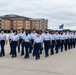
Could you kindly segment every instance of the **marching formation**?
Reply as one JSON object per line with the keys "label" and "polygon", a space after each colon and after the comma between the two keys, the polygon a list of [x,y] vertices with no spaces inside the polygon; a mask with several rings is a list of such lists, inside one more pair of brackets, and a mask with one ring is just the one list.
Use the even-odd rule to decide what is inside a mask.
{"label": "marching formation", "polygon": [[24,54],[24,58],[26,59],[30,57],[30,55],[28,54],[32,53],[32,56],[36,58],[36,60],[40,59],[40,55],[44,52],[42,51],[45,50],[45,57],[47,57],[50,55],[48,54],[53,55],[56,53],[57,54],[59,53],[59,49],[62,53],[63,51],[72,50],[70,49],[75,48],[76,44],[76,32],[59,32],[57,31],[53,32],[55,31],[51,31],[45,30],[43,33],[40,29],[40,31],[36,31],[34,28],[32,31],[26,30],[26,32],[23,28],[21,29],[16,30],[18,31],[11,29],[10,32],[8,39],[7,38],[5,34],[3,29],[1,30],[0,39],[0,44],[1,48],[0,53],[0,57],[5,56],[5,50],[4,48],[6,43],[7,45],[9,39],[10,50],[10,53],[9,53],[12,57],[13,58],[17,57],[17,49],[19,54],[20,52],[22,57]]}

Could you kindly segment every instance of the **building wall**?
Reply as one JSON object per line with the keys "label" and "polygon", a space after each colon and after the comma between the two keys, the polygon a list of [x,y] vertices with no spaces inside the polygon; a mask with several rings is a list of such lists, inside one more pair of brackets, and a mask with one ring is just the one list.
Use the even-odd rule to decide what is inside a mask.
{"label": "building wall", "polygon": [[1,29],[7,30],[10,30],[10,20],[6,20],[2,19],[1,22],[1,26],[2,24]]}
{"label": "building wall", "polygon": [[48,21],[46,20],[41,19],[43,20],[32,20],[32,29],[36,28],[34,29],[39,30],[43,30],[43,32],[46,28],[47,30]]}
{"label": "building wall", "polygon": [[25,29],[26,29],[30,30],[31,28],[31,22],[27,20],[26,19],[24,25]]}
{"label": "building wall", "polygon": [[34,21],[36,20],[32,21],[32,29],[36,28],[34,29],[39,30],[40,30],[40,21],[38,20]]}
{"label": "building wall", "polygon": [[2,27],[1,25],[2,29],[6,30],[10,30],[12,28],[15,30],[23,28],[26,29],[30,30],[31,28],[31,30],[35,28],[37,30],[45,30],[47,27],[48,21],[46,20],[41,19],[43,20],[30,20],[32,21],[27,20],[23,20],[15,21],[17,20],[12,21],[10,20],[6,20],[2,19],[1,22]]}
{"label": "building wall", "polygon": [[16,29],[14,30],[19,29],[23,28],[24,23],[22,22],[24,21],[13,21],[13,29]]}

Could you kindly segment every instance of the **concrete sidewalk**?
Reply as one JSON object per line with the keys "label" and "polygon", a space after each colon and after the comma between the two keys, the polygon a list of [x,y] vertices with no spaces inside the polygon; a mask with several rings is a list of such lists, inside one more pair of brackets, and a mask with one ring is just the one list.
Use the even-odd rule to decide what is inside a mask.
{"label": "concrete sidewalk", "polygon": [[24,57],[21,57],[19,53],[17,58],[11,58],[11,56],[9,54],[9,47],[8,45],[5,47],[6,51],[6,56],[1,58],[0,59],[0,75],[76,75],[76,49],[72,49],[72,50],[65,51],[62,53],[60,53],[56,55],[56,54],[52,56],[50,56],[47,58],[46,59],[43,51],[43,54],[41,55],[41,59],[36,61],[34,57],[33,58],[31,54],[29,59],[24,59]]}

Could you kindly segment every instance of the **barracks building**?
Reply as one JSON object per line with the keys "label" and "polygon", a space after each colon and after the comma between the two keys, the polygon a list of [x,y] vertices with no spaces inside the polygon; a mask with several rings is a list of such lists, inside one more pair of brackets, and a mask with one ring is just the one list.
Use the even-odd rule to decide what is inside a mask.
{"label": "barracks building", "polygon": [[0,16],[0,29],[5,29],[3,30],[8,31],[12,28],[15,30],[23,28],[29,30],[31,30],[35,28],[37,30],[43,30],[43,32],[46,28],[47,30],[48,24],[48,20],[43,18],[31,18],[17,15],[12,14],[8,15]]}

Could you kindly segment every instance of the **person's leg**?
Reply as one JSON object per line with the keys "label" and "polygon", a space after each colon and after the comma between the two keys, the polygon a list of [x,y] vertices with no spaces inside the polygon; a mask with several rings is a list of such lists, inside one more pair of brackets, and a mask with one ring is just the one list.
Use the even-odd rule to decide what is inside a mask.
{"label": "person's leg", "polygon": [[15,45],[15,57],[17,57],[16,46],[17,48],[18,43],[16,40]]}
{"label": "person's leg", "polygon": [[18,49],[18,53],[20,53],[20,41],[19,39]]}
{"label": "person's leg", "polygon": [[35,55],[37,61],[38,58],[38,46],[39,45],[35,44],[36,49],[35,53],[37,53]]}
{"label": "person's leg", "polygon": [[40,44],[40,48],[39,53],[42,54],[42,46]]}
{"label": "person's leg", "polygon": [[75,39],[73,42],[73,46],[75,49]]}
{"label": "person's leg", "polygon": [[69,51],[70,49],[70,40],[69,42]]}
{"label": "person's leg", "polygon": [[58,52],[59,47],[59,41],[57,39],[56,50],[56,55],[59,51]]}
{"label": "person's leg", "polygon": [[[10,43],[10,53],[9,54],[11,55],[12,54],[12,50],[11,50],[12,48],[11,47],[12,47],[12,43],[11,42],[9,42]],[[9,40],[10,41],[10,40]]]}
{"label": "person's leg", "polygon": [[29,53],[32,53],[32,44],[30,42],[29,46],[30,44]]}
{"label": "person's leg", "polygon": [[1,42],[1,55],[5,56],[5,49],[4,51],[5,41],[3,39]]}
{"label": "person's leg", "polygon": [[22,57],[24,54],[24,50],[25,42],[23,42],[21,46],[22,46],[21,55]]}
{"label": "person's leg", "polygon": [[58,52],[58,45],[56,45],[56,55]]}
{"label": "person's leg", "polygon": [[12,58],[14,58],[14,49],[15,51],[14,45],[14,41],[12,41]]}
{"label": "person's leg", "polygon": [[72,48],[72,38],[71,40],[71,50]]}
{"label": "person's leg", "polygon": [[63,52],[63,44],[62,39],[60,43],[61,52]]}
{"label": "person's leg", "polygon": [[36,46],[34,44],[33,54],[33,58],[36,54],[36,51],[35,53],[36,49]]}
{"label": "person's leg", "polygon": [[45,53],[45,57],[47,57],[47,52],[46,41],[44,41],[44,45]]}
{"label": "person's leg", "polygon": [[65,46],[65,51],[67,51],[67,41],[66,39]]}
{"label": "person's leg", "polygon": [[41,44],[39,44],[38,51],[38,59],[40,59],[40,53],[39,52],[41,48]]}
{"label": "person's leg", "polygon": [[50,45],[49,41],[46,41],[46,55],[49,56],[49,52],[48,54],[49,50],[49,43]]}
{"label": "person's leg", "polygon": [[25,58],[29,58],[29,43],[27,42],[25,42],[25,46],[26,50]]}
{"label": "person's leg", "polygon": [[51,55],[55,54],[54,53],[54,41],[52,39],[51,51]]}

